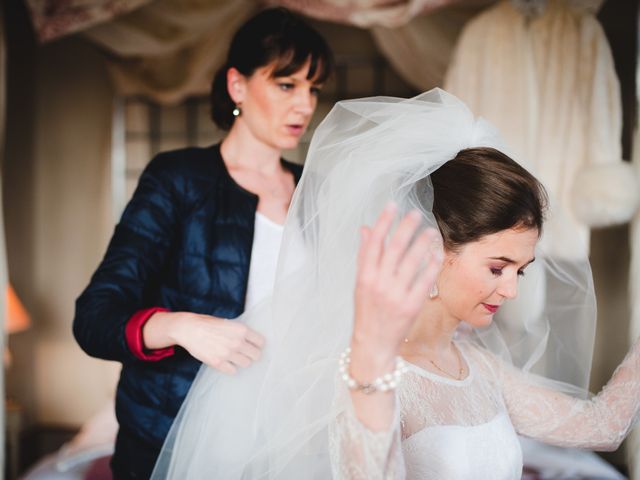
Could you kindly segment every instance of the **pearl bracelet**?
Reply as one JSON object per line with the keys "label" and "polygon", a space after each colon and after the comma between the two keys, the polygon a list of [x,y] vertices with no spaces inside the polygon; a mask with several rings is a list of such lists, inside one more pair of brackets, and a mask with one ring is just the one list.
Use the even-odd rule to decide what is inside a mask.
{"label": "pearl bracelet", "polygon": [[361,383],[355,380],[349,373],[349,365],[351,361],[351,349],[349,346],[341,355],[339,361],[339,370],[342,377],[350,390],[356,390],[368,395],[378,392],[387,392],[396,389],[402,376],[407,370],[406,364],[400,356],[396,357],[395,369],[391,373],[387,373],[375,379],[370,383]]}

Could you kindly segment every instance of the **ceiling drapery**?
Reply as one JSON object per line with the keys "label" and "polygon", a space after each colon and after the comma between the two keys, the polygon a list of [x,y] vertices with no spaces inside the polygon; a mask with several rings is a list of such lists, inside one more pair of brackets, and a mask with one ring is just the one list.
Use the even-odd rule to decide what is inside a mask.
{"label": "ceiling drapery", "polygon": [[152,1],[151,0],[26,0],[37,37],[42,42],[53,40],[61,36],[84,30],[96,24],[104,22],[134,10]]}
{"label": "ceiling drapery", "polygon": [[[255,0],[251,2],[242,2],[245,9],[258,8],[262,6],[284,6],[312,18],[357,26],[363,28],[379,27],[390,28],[397,28],[405,25],[415,18],[431,13],[443,8],[459,5],[479,7],[492,3],[496,0]],[[50,41],[65,35],[82,31],[139,9],[148,4],[152,10],[157,6],[161,11],[168,6],[175,11],[183,10],[205,12],[210,9],[216,10],[224,3],[236,3],[232,0],[187,0],[175,2],[162,0],[25,0],[30,12],[37,37],[42,42]],[[521,11],[531,14],[543,12],[549,0],[509,0]],[[586,10],[597,11],[605,0],[564,0],[568,3]]]}
{"label": "ceiling drapery", "polygon": [[480,6],[496,0],[313,0],[268,0],[261,2],[254,0],[138,0],[130,2],[111,0],[69,0],[65,2],[50,0],[25,0],[30,7],[36,32],[41,42],[49,41],[67,34],[79,31],[107,53],[109,70],[119,93],[144,95],[162,103],[176,103],[191,95],[206,93],[215,71],[223,61],[231,35],[244,20],[266,5],[282,5],[313,18],[335,21],[369,28],[380,51],[408,83],[418,89],[427,89],[441,84],[458,34],[465,22],[480,10]]}
{"label": "ceiling drapery", "polygon": [[[80,32],[106,52],[108,68],[117,90],[122,95],[144,95],[160,103],[176,103],[191,95],[206,94],[215,71],[223,62],[231,35],[244,20],[264,6],[281,5],[313,18],[353,25],[369,29],[380,51],[404,80],[418,90],[425,90],[441,84],[458,36],[465,23],[485,6],[492,4],[494,0],[202,0],[25,0],[30,10],[36,34],[41,42],[47,42],[68,34]],[[549,0],[509,0],[522,11],[542,11]],[[565,0],[595,9],[603,0]]]}
{"label": "ceiling drapery", "polygon": [[438,10],[444,7],[459,5],[484,5],[491,3],[486,0],[405,0],[401,1],[395,0],[269,0],[269,5],[281,5],[308,16],[327,21],[348,24],[363,28],[379,27],[394,28],[405,26],[413,19]]}
{"label": "ceiling drapery", "polygon": [[[36,33],[40,41],[46,42],[68,34],[84,30],[136,10],[149,3],[152,10],[157,7],[162,10],[168,7],[174,10],[197,11],[217,10],[223,3],[232,4],[234,0],[186,0],[176,2],[157,0],[25,0],[29,8]],[[486,5],[492,0],[267,0],[254,2],[244,2],[244,8],[257,8],[261,6],[284,6],[307,16],[322,20],[348,24],[365,28],[377,26],[393,28],[405,25],[414,18],[437,10],[443,7],[459,4],[474,5]],[[544,3],[545,0],[528,0],[528,3]]]}
{"label": "ceiling drapery", "polygon": [[109,53],[108,67],[118,92],[127,95],[144,95],[160,103],[176,103],[191,95],[207,93],[215,71],[224,61],[230,38],[241,23],[258,9],[254,0],[191,2],[179,0],[159,1],[119,18],[87,30],[84,35]]}

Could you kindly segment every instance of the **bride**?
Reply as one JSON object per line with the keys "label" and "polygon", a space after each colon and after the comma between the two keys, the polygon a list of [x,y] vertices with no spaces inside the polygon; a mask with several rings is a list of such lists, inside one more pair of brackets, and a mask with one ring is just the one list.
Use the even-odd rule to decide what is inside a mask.
{"label": "bride", "polygon": [[[448,93],[435,89],[413,99],[373,98],[338,103],[315,132],[303,173],[288,216],[273,297],[244,314],[241,319],[267,337],[262,361],[232,377],[202,368],[169,435],[152,478],[464,479],[469,478],[519,479],[523,460],[515,432],[553,444],[598,449],[615,449],[630,430],[640,405],[640,347],[634,346],[603,391],[591,399],[586,391],[593,345],[595,304],[590,268],[585,257],[555,259],[544,251],[554,240],[543,235],[544,216],[561,224],[537,179],[508,157],[496,131]],[[520,288],[527,301],[503,306],[518,294],[520,276]]]}

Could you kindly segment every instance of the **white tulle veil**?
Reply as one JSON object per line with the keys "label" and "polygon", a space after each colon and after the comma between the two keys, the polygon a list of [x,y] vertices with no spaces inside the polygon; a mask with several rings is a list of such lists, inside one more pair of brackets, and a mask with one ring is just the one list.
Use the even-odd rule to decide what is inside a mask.
{"label": "white tulle veil", "polygon": [[[495,129],[483,119],[476,119],[462,102],[438,88],[411,99],[381,97],[339,102],[316,130],[305,165],[304,173],[294,196],[285,228],[274,296],[238,318],[268,338],[261,361],[233,377],[202,367],[168,436],[152,478],[191,479],[326,479],[331,478],[328,426],[344,406],[335,402],[337,359],[351,338],[353,293],[360,224],[372,224],[384,206],[392,199],[405,211],[416,207],[424,213],[425,225],[436,226],[431,210],[433,193],[427,177],[462,149],[482,146],[493,147],[509,153]],[[587,258],[555,258],[545,252],[554,240],[542,237],[533,265],[520,286],[520,301],[515,301],[488,329],[470,334],[472,339],[518,367],[539,373],[538,380],[575,394],[585,395],[590,369],[595,323],[595,299]],[[549,216],[554,214],[552,198]]]}

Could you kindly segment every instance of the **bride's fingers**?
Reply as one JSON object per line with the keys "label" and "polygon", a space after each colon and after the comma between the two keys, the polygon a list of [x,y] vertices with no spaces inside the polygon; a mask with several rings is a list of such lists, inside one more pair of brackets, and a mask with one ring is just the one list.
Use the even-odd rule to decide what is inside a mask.
{"label": "bride's fingers", "polygon": [[391,238],[387,243],[383,252],[380,264],[380,277],[384,279],[390,279],[394,277],[399,265],[406,254],[411,240],[420,224],[421,216],[420,212],[414,210],[404,216]]}
{"label": "bride's fingers", "polygon": [[407,250],[404,256],[399,263],[397,268],[396,281],[397,285],[406,291],[410,289],[417,277],[418,272],[425,264],[429,259],[431,254],[430,249],[432,238],[430,231],[425,230],[418,236]]}
{"label": "bride's fingers", "polygon": [[391,226],[397,209],[395,204],[388,204],[380,215],[372,229],[366,235],[366,242],[363,244],[362,261],[359,267],[358,281],[365,281],[365,282],[373,279],[376,275],[386,236]]}

